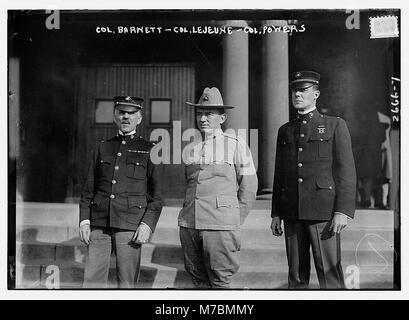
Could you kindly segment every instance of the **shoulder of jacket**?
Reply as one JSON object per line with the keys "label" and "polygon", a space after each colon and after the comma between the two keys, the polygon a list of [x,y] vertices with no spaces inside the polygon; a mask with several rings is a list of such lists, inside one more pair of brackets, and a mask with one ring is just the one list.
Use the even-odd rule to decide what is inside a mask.
{"label": "shoulder of jacket", "polygon": [[233,139],[237,141],[240,141],[240,138],[232,134],[223,132],[222,135],[227,138],[229,139]]}
{"label": "shoulder of jacket", "polygon": [[102,139],[96,141],[93,147],[93,152],[98,154],[99,153],[101,152],[101,148],[102,150],[105,144],[106,144],[106,140]]}
{"label": "shoulder of jacket", "polygon": [[137,140],[140,144],[142,148],[149,149],[150,149],[157,144],[153,141],[149,141],[145,139],[141,136],[140,135],[137,139]]}
{"label": "shoulder of jacket", "polygon": [[345,128],[347,128],[347,124],[345,120],[342,118],[338,116],[332,116],[324,115],[327,124],[334,130],[342,130]]}
{"label": "shoulder of jacket", "polygon": [[118,140],[118,135],[114,135],[116,136],[113,136],[107,139],[103,139],[99,141],[102,143],[107,143],[115,141],[117,138]]}
{"label": "shoulder of jacket", "polygon": [[280,131],[284,130],[289,127],[297,123],[296,122],[297,119],[293,119],[291,120],[288,122],[287,122],[280,127],[279,130]]}
{"label": "shoulder of jacket", "polygon": [[322,114],[320,114],[320,117],[322,117],[329,120],[336,121],[343,121],[343,119],[342,118],[338,116],[334,116]]}
{"label": "shoulder of jacket", "polygon": [[98,140],[96,143],[96,148],[98,149],[102,147],[103,147],[103,146],[106,142],[106,140],[104,139],[100,139],[102,140]]}

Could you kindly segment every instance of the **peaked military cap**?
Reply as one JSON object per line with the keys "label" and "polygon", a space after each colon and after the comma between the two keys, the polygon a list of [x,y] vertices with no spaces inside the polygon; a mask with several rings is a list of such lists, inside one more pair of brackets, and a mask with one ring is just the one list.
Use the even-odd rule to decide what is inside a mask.
{"label": "peaked military cap", "polygon": [[139,110],[143,109],[142,104],[144,100],[143,99],[138,97],[122,96],[116,96],[113,98],[114,102],[114,106],[115,108],[122,105],[135,107],[135,108]]}
{"label": "peaked military cap", "polygon": [[187,105],[202,108],[215,108],[215,109],[219,108],[230,109],[234,108],[234,106],[226,105],[224,105],[222,97],[220,92],[216,87],[210,88],[206,87],[203,92],[197,104],[192,103],[190,102],[186,102]]}
{"label": "peaked military cap", "polygon": [[292,73],[290,79],[290,87],[293,88],[298,88],[305,89],[310,87],[313,85],[319,85],[320,78],[320,74],[316,72],[312,71],[299,71]]}

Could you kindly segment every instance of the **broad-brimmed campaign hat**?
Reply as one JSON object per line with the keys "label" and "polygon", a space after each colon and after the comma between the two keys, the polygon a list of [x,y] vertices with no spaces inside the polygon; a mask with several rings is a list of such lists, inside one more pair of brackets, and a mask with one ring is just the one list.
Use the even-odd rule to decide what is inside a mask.
{"label": "broad-brimmed campaign hat", "polygon": [[122,96],[116,96],[113,98],[114,102],[114,108],[116,108],[120,106],[131,106],[139,110],[143,109],[142,104],[144,100],[144,99],[138,97]]}
{"label": "broad-brimmed campaign hat", "polygon": [[313,85],[319,85],[320,78],[320,74],[316,72],[312,71],[299,71],[292,73],[290,79],[290,88],[292,89],[296,88],[305,89],[310,87]]}
{"label": "broad-brimmed campaign hat", "polygon": [[189,102],[185,103],[190,106],[194,106],[200,108],[207,108],[212,109],[212,108],[216,109],[219,108],[230,109],[234,108],[234,106],[228,105],[224,105],[222,97],[220,91],[215,87],[210,88],[206,87],[203,92],[197,104]]}

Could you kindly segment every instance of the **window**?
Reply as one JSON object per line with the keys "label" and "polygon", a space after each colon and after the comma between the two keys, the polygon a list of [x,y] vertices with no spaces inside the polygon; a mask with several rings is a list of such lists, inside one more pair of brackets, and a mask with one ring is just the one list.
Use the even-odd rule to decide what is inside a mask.
{"label": "window", "polygon": [[113,113],[114,107],[113,100],[97,100],[96,102],[95,115],[95,123],[100,124],[113,123]]}
{"label": "window", "polygon": [[150,124],[170,124],[171,120],[171,100],[169,99],[151,99],[150,102]]}

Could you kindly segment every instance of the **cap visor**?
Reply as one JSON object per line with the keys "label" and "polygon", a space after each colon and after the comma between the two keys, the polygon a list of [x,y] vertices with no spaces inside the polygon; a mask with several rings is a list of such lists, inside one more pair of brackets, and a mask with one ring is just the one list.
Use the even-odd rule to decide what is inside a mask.
{"label": "cap visor", "polygon": [[314,83],[306,82],[295,82],[297,83],[292,83],[290,86],[291,89],[296,89],[294,88],[301,89],[306,89],[314,85]]}
{"label": "cap visor", "polygon": [[115,103],[115,108],[125,109],[134,108],[136,110],[141,110],[142,108],[142,106],[129,103],[121,102],[116,104]]}

